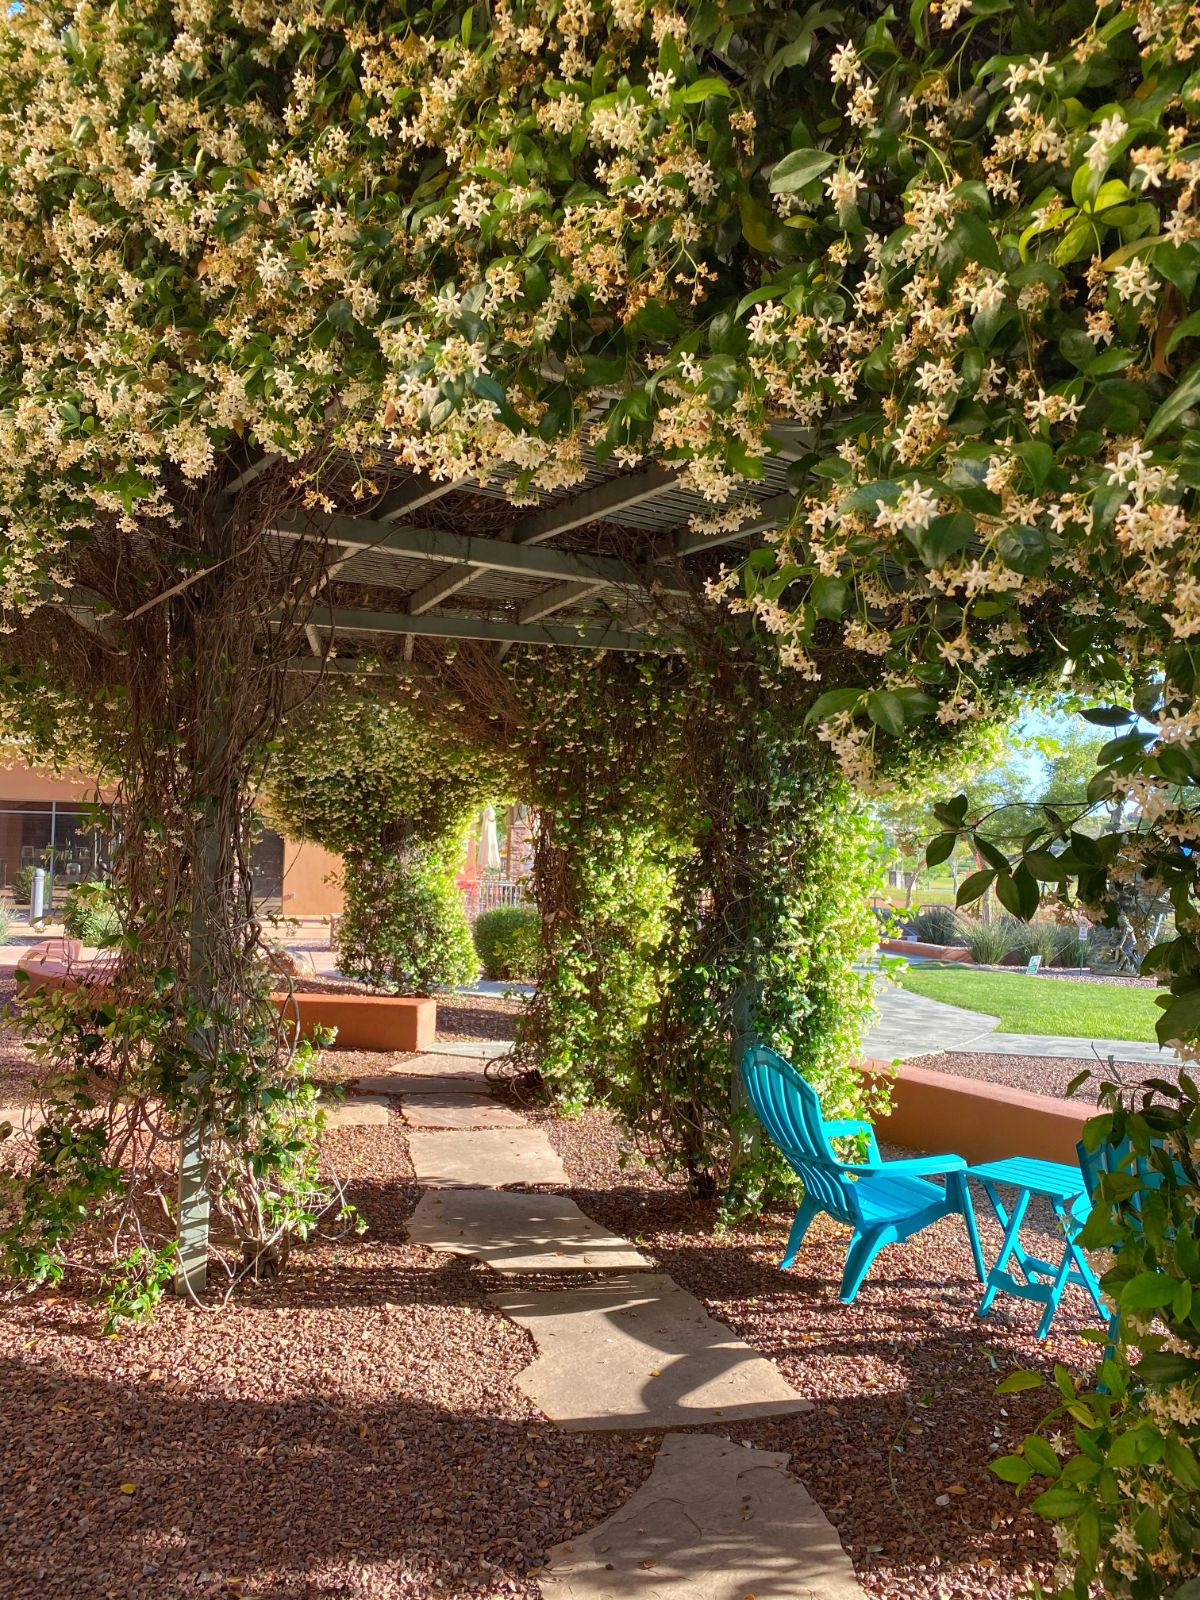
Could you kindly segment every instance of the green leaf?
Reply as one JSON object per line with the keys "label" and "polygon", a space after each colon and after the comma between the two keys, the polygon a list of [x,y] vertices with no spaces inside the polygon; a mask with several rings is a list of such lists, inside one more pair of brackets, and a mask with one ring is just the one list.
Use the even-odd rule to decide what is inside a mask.
{"label": "green leaf", "polygon": [[1166,1008],[1156,1024],[1156,1033],[1160,1043],[1166,1044],[1176,1040],[1187,1041],[1194,1038],[1200,1030],[1200,987],[1192,989],[1175,999]]}
{"label": "green leaf", "polygon": [[986,892],[996,877],[995,869],[978,870],[969,875],[960,886],[955,901],[956,907],[960,908],[981,898]]}
{"label": "green leaf", "polygon": [[928,843],[926,850],[926,863],[928,867],[934,867],[949,859],[958,841],[956,833],[944,833],[937,836]]}
{"label": "green leaf", "polygon": [[1095,725],[1106,727],[1123,726],[1135,720],[1135,713],[1122,707],[1097,707],[1083,710],[1081,714],[1086,721]]}
{"label": "green leaf", "polygon": [[772,169],[769,182],[772,193],[792,194],[800,191],[834,165],[836,157],[828,152],[815,149],[798,149],[788,153]]}
{"label": "green leaf", "polygon": [[1034,1470],[1023,1457],[1016,1455],[1006,1455],[998,1458],[990,1464],[992,1472],[1004,1481],[1023,1486],[1033,1474]]}
{"label": "green leaf", "polygon": [[818,615],[830,619],[836,619],[842,615],[849,593],[849,585],[844,579],[831,575],[820,575],[813,582],[811,590],[811,600]]}
{"label": "green leaf", "polygon": [[861,702],[865,691],[861,688],[841,688],[827,691],[818,697],[805,717],[805,724],[824,721],[840,713],[857,709]]}
{"label": "green leaf", "polygon": [[1040,576],[1044,574],[1049,563],[1050,549],[1049,540],[1044,531],[1031,525],[1015,525],[1001,532],[996,543],[997,552],[1004,564],[1013,570],[1028,576]]}
{"label": "green leaf", "polygon": [[1086,1505],[1082,1511],[1075,1526],[1075,1538],[1080,1555],[1089,1568],[1093,1568],[1098,1558],[1100,1545],[1100,1521],[1098,1509],[1093,1505]]}
{"label": "green leaf", "polygon": [[1188,411],[1200,403],[1200,361],[1196,361],[1183,375],[1176,389],[1159,407],[1150,420],[1145,432],[1145,442],[1149,442],[1168,430]]}
{"label": "green leaf", "polygon": [[678,92],[678,98],[681,104],[694,104],[704,102],[710,95],[728,99],[733,97],[733,91],[724,79],[713,76],[704,76],[682,87]]}
{"label": "green leaf", "polygon": [[1060,1520],[1074,1515],[1084,1509],[1089,1503],[1086,1495],[1080,1491],[1056,1485],[1040,1494],[1032,1503],[1032,1509],[1040,1515],[1049,1519]]}
{"label": "green leaf", "polygon": [[1176,325],[1172,331],[1166,346],[1166,354],[1170,354],[1183,339],[1200,336],[1200,310],[1193,313]]}
{"label": "green leaf", "polygon": [[1057,1454],[1049,1444],[1037,1434],[1030,1434],[1023,1443],[1024,1454],[1036,1471],[1043,1476],[1057,1478],[1061,1470],[1061,1463]]}
{"label": "green leaf", "polygon": [[904,703],[896,693],[884,690],[869,692],[866,702],[867,710],[870,720],[884,731],[894,736],[899,736],[904,732],[905,718]]}
{"label": "green leaf", "polygon": [[1188,1489],[1200,1492],[1200,1464],[1195,1453],[1180,1441],[1168,1434],[1164,1439],[1163,1459],[1168,1469],[1176,1479]]}
{"label": "green leaf", "polygon": [[1120,1305],[1127,1310],[1160,1308],[1173,1301],[1178,1281],[1164,1274],[1151,1271],[1141,1273],[1129,1280],[1120,1291]]}

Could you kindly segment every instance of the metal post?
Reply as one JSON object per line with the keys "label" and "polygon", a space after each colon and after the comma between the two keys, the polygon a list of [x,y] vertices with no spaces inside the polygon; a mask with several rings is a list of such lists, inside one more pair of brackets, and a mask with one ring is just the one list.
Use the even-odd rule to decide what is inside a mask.
{"label": "metal post", "polygon": [[186,1129],[181,1143],[178,1174],[178,1216],[177,1243],[178,1263],[174,1279],[174,1289],[177,1294],[199,1293],[206,1287],[210,1205],[206,1129],[202,1123],[194,1122]]}
{"label": "metal post", "polygon": [[45,890],[46,872],[44,868],[39,867],[34,869],[31,896],[30,921],[35,925],[41,922],[44,916],[45,906]]}

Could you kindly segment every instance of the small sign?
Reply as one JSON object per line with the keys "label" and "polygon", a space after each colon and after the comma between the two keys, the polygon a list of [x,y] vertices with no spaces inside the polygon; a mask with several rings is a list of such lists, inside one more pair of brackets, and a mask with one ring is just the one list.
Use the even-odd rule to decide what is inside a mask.
{"label": "small sign", "polygon": [[1031,976],[1037,974],[1040,968],[1042,958],[1040,954],[1034,954],[1029,959],[1026,970],[1027,974]]}

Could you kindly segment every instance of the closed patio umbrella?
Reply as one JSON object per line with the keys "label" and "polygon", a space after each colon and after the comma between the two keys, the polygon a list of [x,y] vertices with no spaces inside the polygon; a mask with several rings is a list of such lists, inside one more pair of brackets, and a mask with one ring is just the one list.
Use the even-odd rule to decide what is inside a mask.
{"label": "closed patio umbrella", "polygon": [[480,872],[497,871],[502,866],[497,833],[495,810],[489,805],[483,809],[477,849],[477,864]]}

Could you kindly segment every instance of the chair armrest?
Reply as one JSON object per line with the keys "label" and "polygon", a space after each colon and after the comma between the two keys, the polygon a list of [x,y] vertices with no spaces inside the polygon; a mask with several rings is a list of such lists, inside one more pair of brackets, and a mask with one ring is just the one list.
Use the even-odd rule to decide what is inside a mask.
{"label": "chair armrest", "polygon": [[954,1155],[890,1159],[871,1164],[877,1171],[911,1175],[932,1175],[963,1172],[967,1171],[967,1164],[964,1158]]}
{"label": "chair armrest", "polygon": [[825,1119],[822,1124],[826,1135],[837,1138],[856,1137],[865,1135],[868,1149],[868,1160],[876,1164],[880,1159],[873,1126],[869,1121],[862,1119]]}

